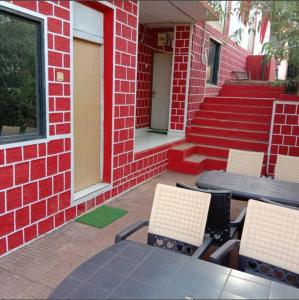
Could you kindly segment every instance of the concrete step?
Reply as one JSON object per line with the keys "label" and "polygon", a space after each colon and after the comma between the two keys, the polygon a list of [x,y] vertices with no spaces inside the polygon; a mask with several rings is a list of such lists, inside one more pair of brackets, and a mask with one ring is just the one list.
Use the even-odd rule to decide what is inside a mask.
{"label": "concrete step", "polygon": [[215,136],[213,135],[224,137],[239,139],[253,140],[258,141],[262,141],[266,142],[269,140],[269,136],[268,132],[261,132],[245,130],[238,130],[222,128],[213,127],[199,126],[192,126],[188,128],[187,129],[187,137],[188,135],[197,134],[208,135]]}
{"label": "concrete step", "polygon": [[222,112],[216,111],[200,110],[199,112],[198,110],[196,117],[200,118],[213,119],[223,120],[242,121],[250,122],[263,123],[270,123],[271,119],[271,116],[265,115],[247,114]]}
{"label": "concrete step", "polygon": [[270,127],[269,123],[258,123],[239,121],[212,119],[213,118],[206,119],[208,118],[196,118],[191,121],[192,125],[201,126],[206,126],[224,128],[240,130],[249,130],[256,131],[269,132],[270,128]]}
{"label": "concrete step", "polygon": [[205,97],[204,102],[204,103],[215,104],[236,105],[257,106],[257,107],[261,106],[266,107],[270,107],[272,108],[274,99],[276,98],[261,98],[237,97],[233,97],[218,96],[214,97]]}
{"label": "concrete step", "polygon": [[231,148],[243,150],[254,151],[259,151],[266,152],[268,147],[268,143],[266,142],[260,142],[249,140],[242,140],[229,138],[225,138],[216,136],[200,135],[190,135],[187,140],[193,143],[209,145],[213,146],[217,146],[225,148]]}
{"label": "concrete step", "polygon": [[234,105],[230,104],[228,105],[225,103],[220,104],[208,103],[204,103],[200,105],[200,109],[204,110],[213,111],[226,112],[244,114],[245,114],[265,115],[270,116],[272,113],[272,105],[271,107],[257,106],[249,106],[244,103],[244,105],[238,105],[234,104]]}

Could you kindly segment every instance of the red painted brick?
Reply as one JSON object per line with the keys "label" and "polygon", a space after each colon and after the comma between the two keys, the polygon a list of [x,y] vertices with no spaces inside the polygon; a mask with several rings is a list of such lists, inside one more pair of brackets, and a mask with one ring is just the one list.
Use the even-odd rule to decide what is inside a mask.
{"label": "red painted brick", "polygon": [[57,173],[57,156],[49,156],[51,157],[47,157],[47,176],[52,175],[56,173]]}
{"label": "red painted brick", "polygon": [[56,195],[47,199],[47,216],[57,213],[58,209],[58,196]]}
{"label": "red painted brick", "polygon": [[64,188],[67,189],[69,189],[71,185],[71,172],[69,171],[67,172],[65,172],[65,179],[64,177],[65,184]]}
{"label": "red painted brick", "polygon": [[59,212],[61,213],[56,214],[54,218],[55,220],[55,228],[61,226],[64,222],[65,224],[64,212]]}
{"label": "red painted brick", "polygon": [[49,178],[39,181],[39,199],[42,199],[47,197],[51,195],[52,193],[52,178]]}
{"label": "red painted brick", "polygon": [[0,189],[3,189],[11,187],[13,184],[13,166],[9,166],[5,167],[1,167],[0,170]]}
{"label": "red painted brick", "polygon": [[0,214],[4,213],[5,211],[5,194],[4,192],[0,192]]}
{"label": "red painted brick", "polygon": [[51,3],[49,3],[45,1],[40,1],[38,2],[39,8],[39,12],[45,15],[53,15],[53,4]]}
{"label": "red painted brick", "polygon": [[48,144],[48,155],[56,154],[64,151],[64,147],[63,140],[53,140],[55,141],[50,141]]}
{"label": "red painted brick", "polygon": [[64,62],[63,66],[66,68],[69,68],[70,66],[70,55],[66,54],[65,53],[63,57],[64,61]]}
{"label": "red painted brick", "polygon": [[7,202],[7,211],[9,211],[19,207],[22,205],[21,194],[21,187],[16,187],[18,188],[14,188],[7,191],[7,196],[6,194]]}
{"label": "red painted brick", "polygon": [[19,229],[24,227],[28,225],[30,220],[29,219],[29,206],[27,206],[20,209],[15,212],[16,224],[16,229]]}
{"label": "red painted brick", "polygon": [[48,17],[48,28],[49,32],[58,33],[58,34],[62,34],[62,21],[59,19]]}
{"label": "red painted brick", "polygon": [[17,185],[25,183],[29,181],[29,162],[24,162],[26,163],[22,163],[15,165],[15,184]]}
{"label": "red painted brick", "polygon": [[11,163],[16,162],[22,160],[22,148],[20,147],[16,148],[14,148],[8,149],[6,151],[6,163]]}
{"label": "red painted brick", "polygon": [[70,36],[70,24],[66,22],[64,22],[63,25],[63,34],[66,36]]}
{"label": "red painted brick", "polygon": [[61,67],[62,65],[62,57],[63,59],[62,53],[51,51],[49,51],[48,54],[48,60],[49,66],[56,66]]}
{"label": "red painted brick", "polygon": [[15,213],[11,212],[0,216],[0,237],[8,234],[14,231],[14,214]]}
{"label": "red painted brick", "polygon": [[54,8],[54,15],[57,17],[67,20],[71,19],[70,18],[69,10],[56,6]]}
{"label": "red painted brick", "polygon": [[65,218],[66,222],[72,220],[76,217],[76,207],[72,207],[68,209],[65,212]]}
{"label": "red painted brick", "polygon": [[24,229],[25,242],[28,242],[36,238],[37,236],[37,228],[36,224],[34,224]]}
{"label": "red painted brick", "polygon": [[35,1],[23,1],[19,0],[15,2],[17,3],[16,4],[19,6],[35,11],[37,10],[37,2]]}
{"label": "red painted brick", "polygon": [[31,205],[31,223],[35,222],[46,217],[46,200],[41,200],[43,201],[40,201]]}
{"label": "red painted brick", "polygon": [[38,146],[39,153],[39,157],[42,157],[46,155],[46,144],[44,143],[40,144]]}
{"label": "red painted brick", "polygon": [[77,216],[79,216],[85,212],[86,210],[86,206],[85,202],[83,203],[82,203],[78,205],[77,206]]}
{"label": "red painted brick", "polygon": [[0,150],[0,165],[3,165],[4,163],[4,150]]}
{"label": "red painted brick", "polygon": [[296,144],[296,137],[294,136],[284,136],[283,141],[285,145],[295,146]]}
{"label": "red painted brick", "polygon": [[54,193],[58,193],[64,190],[64,176],[63,174],[59,174],[59,175],[54,176],[53,183],[54,189]]}
{"label": "red painted brick", "polygon": [[64,124],[57,124],[56,127],[56,132],[57,136],[59,134],[69,134],[71,129],[70,124],[71,123],[68,123]]}
{"label": "red painted brick", "polygon": [[14,233],[9,236],[8,236],[7,240],[8,244],[8,249],[9,251],[14,249],[20,246],[24,243],[23,238],[23,233],[20,229],[20,231]]}
{"label": "red painted brick", "polygon": [[298,125],[298,116],[296,115],[288,115],[287,118],[286,123],[289,124],[294,125]]}
{"label": "red painted brick", "polygon": [[55,49],[59,51],[65,52],[69,52],[70,50],[70,39],[68,38],[63,37],[59,36],[55,36],[54,41],[55,39]]}
{"label": "red painted brick", "polygon": [[54,230],[54,217],[50,217],[38,223],[38,235],[41,235],[46,233],[52,230],[53,228]]}
{"label": "red painted brick", "polygon": [[59,83],[49,83],[49,95],[52,96],[59,96],[63,95],[63,85]]}
{"label": "red painted brick", "polygon": [[33,182],[23,186],[23,204],[25,205],[34,202],[38,200],[37,197],[37,182]]}
{"label": "red painted brick", "polygon": [[43,177],[45,177],[46,173],[45,166],[45,159],[36,159],[38,160],[31,161],[31,180],[34,180],[39,179]]}
{"label": "red painted brick", "polygon": [[1,255],[7,252],[7,250],[6,239],[4,238],[2,239],[0,239],[0,255]]}
{"label": "red painted brick", "polygon": [[67,153],[59,155],[59,170],[60,172],[63,171],[69,170],[71,166],[70,153]]}
{"label": "red painted brick", "polygon": [[37,145],[31,145],[27,146],[24,146],[24,158],[25,160],[32,159],[36,158],[37,156]]}
{"label": "red painted brick", "polygon": [[284,107],[284,113],[287,114],[295,114],[296,112],[296,105],[286,104]]}
{"label": "red painted brick", "polygon": [[59,211],[64,209],[70,206],[71,199],[71,195],[70,191],[66,191],[66,192],[60,194],[59,197]]}

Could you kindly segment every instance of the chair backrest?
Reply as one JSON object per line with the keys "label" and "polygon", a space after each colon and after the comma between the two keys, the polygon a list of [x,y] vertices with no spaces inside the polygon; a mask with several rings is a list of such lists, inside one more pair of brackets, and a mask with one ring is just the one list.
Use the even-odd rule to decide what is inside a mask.
{"label": "chair backrest", "polygon": [[148,242],[149,244],[166,248],[170,250],[182,252],[191,255],[203,242],[211,195],[194,191],[179,188],[162,184],[158,184],[156,188],[149,224],[148,235],[149,233]]}
{"label": "chair backrest", "polygon": [[248,175],[258,177],[260,177],[263,164],[264,154],[263,152],[247,151],[242,150],[230,149],[228,159],[226,171],[231,173],[235,173],[244,175]]}
{"label": "chair backrest", "polygon": [[299,183],[299,157],[283,155],[278,155],[275,170],[274,178],[278,180]]}
{"label": "chair backrest", "polygon": [[2,128],[1,132],[1,136],[5,136],[18,135],[20,131],[20,127],[9,126],[3,125]]}
{"label": "chair backrest", "polygon": [[241,265],[240,266],[241,269],[251,273],[260,273],[262,276],[299,286],[299,233],[299,211],[294,209],[253,200],[249,200],[239,252]]}
{"label": "chair backrest", "polygon": [[197,187],[193,187],[179,183],[177,183],[176,186],[182,188],[188,189],[200,192],[208,193],[211,195],[211,199],[208,216],[206,228],[206,232],[209,233],[210,237],[214,244],[222,244],[227,241],[230,237],[230,212],[231,198],[232,194],[231,191],[225,190],[212,190],[202,189]]}
{"label": "chair backrest", "polygon": [[25,132],[25,134],[36,133],[37,133],[37,128],[33,127],[26,127]]}

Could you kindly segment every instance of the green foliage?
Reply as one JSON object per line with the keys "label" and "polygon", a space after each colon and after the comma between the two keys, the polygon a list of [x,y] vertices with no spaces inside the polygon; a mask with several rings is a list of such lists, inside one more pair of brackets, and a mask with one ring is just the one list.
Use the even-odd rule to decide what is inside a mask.
{"label": "green foliage", "polygon": [[36,72],[37,38],[37,28],[35,24],[12,17],[3,13],[0,13],[0,77],[0,125],[19,126],[23,132],[27,126],[32,127],[37,127],[36,121],[37,117],[36,92]]}

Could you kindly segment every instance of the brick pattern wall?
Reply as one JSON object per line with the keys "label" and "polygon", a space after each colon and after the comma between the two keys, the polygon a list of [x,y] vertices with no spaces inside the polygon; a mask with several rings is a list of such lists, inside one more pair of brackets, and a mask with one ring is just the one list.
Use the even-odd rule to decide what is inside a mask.
{"label": "brick pattern wall", "polygon": [[269,174],[273,176],[277,157],[277,154],[296,156],[299,156],[299,102],[292,102],[294,103],[279,101],[276,103],[274,117],[273,129],[273,133],[270,151],[270,156],[268,170]]}
{"label": "brick pattern wall", "polygon": [[[195,116],[200,104],[203,100],[205,96],[217,95],[221,86],[226,80],[232,80],[231,71],[245,70],[247,51],[235,45],[235,43],[224,34],[208,25],[204,28],[203,24],[199,22],[193,28],[192,56],[190,72],[189,99],[188,97],[188,114],[187,119],[188,125]],[[212,38],[223,41],[221,48],[221,54],[219,69],[218,85],[214,87],[209,85],[205,86],[206,74],[206,67],[202,62],[202,47],[209,48],[210,38]]]}
{"label": "brick pattern wall", "polygon": [[154,39],[153,31],[148,27],[145,28],[144,26],[140,24],[139,27],[138,60],[137,85],[136,102],[136,128],[150,127],[150,112],[151,106],[152,84],[153,49],[147,46],[148,45],[152,47],[154,46],[153,37]]}
{"label": "brick pattern wall", "polygon": [[187,76],[189,55],[190,28],[187,24],[186,26],[175,26],[175,42],[174,57],[173,72],[172,93],[170,127],[173,130],[184,130],[184,117],[186,98],[187,80],[188,80]]}

